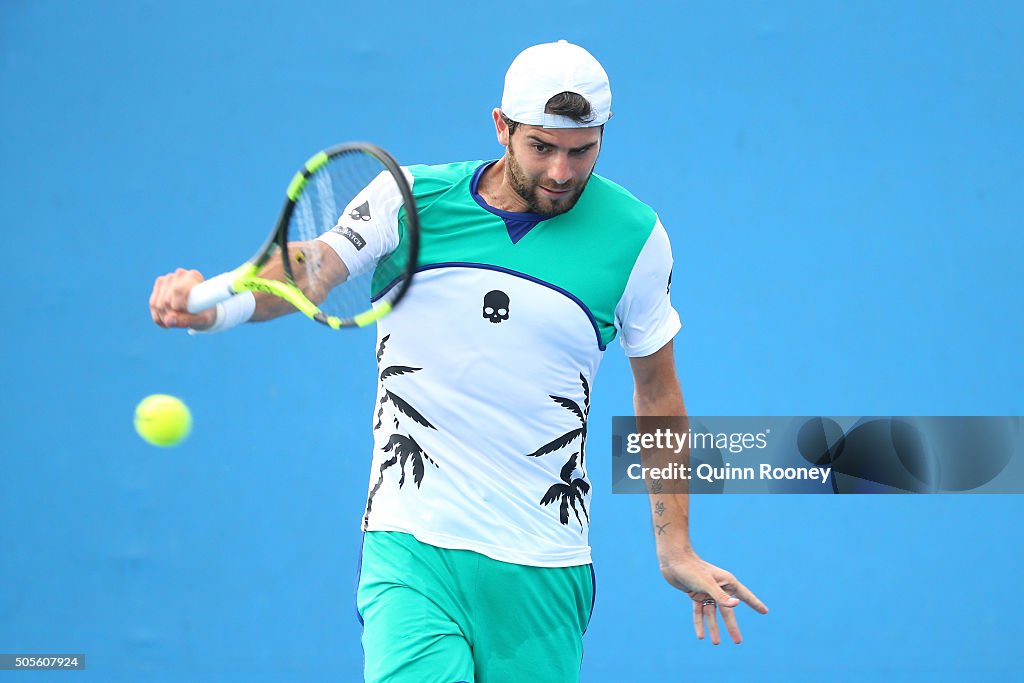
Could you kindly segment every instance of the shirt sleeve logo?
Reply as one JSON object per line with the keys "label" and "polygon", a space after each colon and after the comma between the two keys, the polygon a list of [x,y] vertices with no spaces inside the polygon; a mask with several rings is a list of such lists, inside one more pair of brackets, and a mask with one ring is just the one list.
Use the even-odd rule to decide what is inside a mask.
{"label": "shirt sleeve logo", "polygon": [[349,227],[343,225],[339,225],[332,229],[332,231],[344,237],[349,241],[350,241],[357,251],[360,250],[366,246],[366,241],[360,234]]}
{"label": "shirt sleeve logo", "polygon": [[352,209],[348,216],[354,220],[368,221],[371,220],[371,217],[368,200],[361,205]]}

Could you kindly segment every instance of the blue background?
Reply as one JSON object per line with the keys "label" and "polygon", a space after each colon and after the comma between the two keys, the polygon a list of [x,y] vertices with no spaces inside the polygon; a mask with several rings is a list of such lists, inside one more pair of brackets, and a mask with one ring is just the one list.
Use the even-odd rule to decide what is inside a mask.
{"label": "blue background", "polygon": [[[408,163],[495,157],[501,153],[489,121],[509,61],[528,45],[564,37],[588,46],[613,79],[614,110],[598,169],[657,208],[672,237],[676,262],[673,298],[685,321],[675,349],[689,410],[698,415],[1024,414],[1021,237],[1024,119],[1024,4],[1009,2],[770,2],[594,3],[90,2],[0,2],[0,199],[6,255],[0,491],[0,652],[85,652],[89,665],[81,680],[358,680],[362,656],[351,599],[368,467],[374,376],[370,335],[332,335],[296,319],[201,339],[158,329],[149,320],[147,301],[154,277],[179,265],[216,273],[247,257],[270,226],[293,170],[316,149],[346,139],[371,138]],[[733,571],[772,608],[770,616],[739,612],[746,642],[717,648],[693,639],[688,599],[659,578],[645,498],[610,495],[610,467],[594,465],[593,536],[599,599],[585,644],[584,681],[680,680],[1003,679],[1018,669],[1023,623],[1015,584],[1024,571],[1019,525],[1024,503],[1019,496],[704,497],[693,500],[692,531],[699,553]],[[181,448],[158,451],[131,431],[133,405],[154,391],[179,394],[195,411],[195,432]],[[590,462],[609,463],[611,415],[632,413],[629,365],[613,345],[595,387]]]}

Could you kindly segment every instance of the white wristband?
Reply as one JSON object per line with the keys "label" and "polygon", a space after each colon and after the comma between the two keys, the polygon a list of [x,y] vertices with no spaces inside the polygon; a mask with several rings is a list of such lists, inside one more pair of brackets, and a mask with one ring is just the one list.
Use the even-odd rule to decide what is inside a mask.
{"label": "white wristband", "polygon": [[190,334],[215,333],[227,330],[250,320],[255,310],[256,304],[253,292],[247,291],[231,297],[225,301],[217,304],[215,310],[216,314],[214,324],[205,330],[190,330]]}

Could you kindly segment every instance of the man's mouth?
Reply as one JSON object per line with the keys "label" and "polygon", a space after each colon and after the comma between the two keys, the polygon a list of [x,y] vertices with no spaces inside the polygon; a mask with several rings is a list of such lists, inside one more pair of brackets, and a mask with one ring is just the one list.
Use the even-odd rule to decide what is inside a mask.
{"label": "man's mouth", "polygon": [[571,191],[567,188],[562,190],[554,190],[543,186],[539,186],[540,190],[547,196],[551,198],[560,198],[566,196]]}

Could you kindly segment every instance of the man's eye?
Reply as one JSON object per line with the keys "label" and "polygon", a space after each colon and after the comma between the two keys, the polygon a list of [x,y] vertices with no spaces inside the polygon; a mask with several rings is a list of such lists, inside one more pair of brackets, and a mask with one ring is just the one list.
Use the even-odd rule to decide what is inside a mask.
{"label": "man's eye", "polygon": [[543,144],[534,144],[533,146],[536,152],[541,153],[548,151],[548,146]]}

